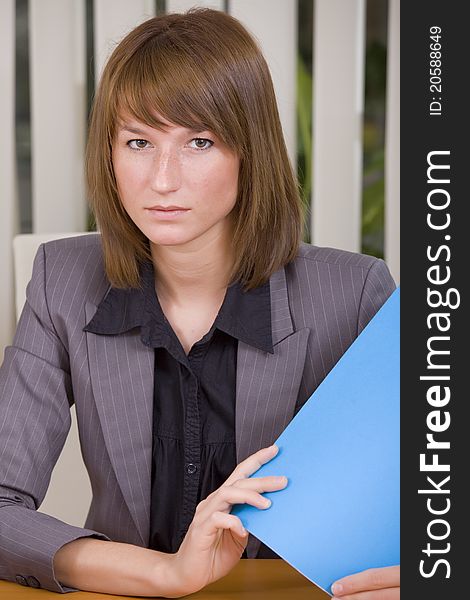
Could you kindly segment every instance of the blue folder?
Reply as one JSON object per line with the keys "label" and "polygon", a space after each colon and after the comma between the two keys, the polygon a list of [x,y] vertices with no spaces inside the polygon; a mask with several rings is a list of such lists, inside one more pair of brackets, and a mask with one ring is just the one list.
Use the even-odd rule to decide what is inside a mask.
{"label": "blue folder", "polygon": [[287,475],[289,482],[284,490],[264,494],[272,500],[270,509],[262,510],[246,505],[234,505],[232,513],[238,515],[248,530],[319,587],[331,594],[331,584],[341,577],[373,567],[383,567],[399,564],[399,418],[399,288],[390,297],[346,352],[276,441],[280,451],[276,457],[258,470],[254,476]]}

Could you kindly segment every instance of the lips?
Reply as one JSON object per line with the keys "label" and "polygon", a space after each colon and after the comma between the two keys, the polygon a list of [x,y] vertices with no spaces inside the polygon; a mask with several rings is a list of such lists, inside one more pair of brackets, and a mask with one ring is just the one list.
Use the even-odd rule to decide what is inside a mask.
{"label": "lips", "polygon": [[146,209],[148,216],[153,219],[159,222],[166,221],[172,222],[176,220],[182,219],[190,210],[189,208],[185,208],[180,206],[172,205],[167,206],[159,205],[154,206]]}
{"label": "lips", "polygon": [[179,211],[185,211],[190,209],[184,207],[172,205],[168,206],[156,205],[155,206],[149,207],[148,210],[160,211],[164,212]]}

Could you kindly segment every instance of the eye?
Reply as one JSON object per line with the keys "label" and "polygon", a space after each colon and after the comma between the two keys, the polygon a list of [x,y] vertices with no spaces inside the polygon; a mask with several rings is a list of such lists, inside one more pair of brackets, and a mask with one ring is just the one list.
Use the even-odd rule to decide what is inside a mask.
{"label": "eye", "polygon": [[214,143],[214,142],[208,139],[204,138],[195,138],[190,142],[195,144],[195,149],[200,150],[206,150],[210,148]]}
{"label": "eye", "polygon": [[127,144],[131,149],[136,150],[142,150],[146,148],[147,146],[150,143],[143,139],[132,139],[127,142]]}

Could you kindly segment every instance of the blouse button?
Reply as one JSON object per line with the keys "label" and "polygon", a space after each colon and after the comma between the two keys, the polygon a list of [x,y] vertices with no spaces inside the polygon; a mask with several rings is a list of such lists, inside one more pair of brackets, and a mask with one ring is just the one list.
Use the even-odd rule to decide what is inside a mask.
{"label": "blouse button", "polygon": [[192,474],[196,473],[197,469],[197,467],[195,464],[191,463],[189,463],[186,468],[187,473],[191,475]]}

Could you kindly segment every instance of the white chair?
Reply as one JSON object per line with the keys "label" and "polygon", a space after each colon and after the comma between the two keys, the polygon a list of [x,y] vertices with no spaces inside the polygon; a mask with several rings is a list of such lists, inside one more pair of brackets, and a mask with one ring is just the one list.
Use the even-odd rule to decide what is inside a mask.
{"label": "white chair", "polygon": [[[83,527],[92,498],[91,487],[87,472],[82,460],[77,427],[75,407],[71,409],[72,422],[71,428],[62,452],[52,474],[51,480],[47,493],[39,511],[53,516],[72,525]],[[26,287],[31,277],[33,261],[40,243],[56,239],[84,234],[80,233],[32,234],[22,234],[15,237],[13,241],[16,305],[17,319],[24,305],[25,299]]]}

